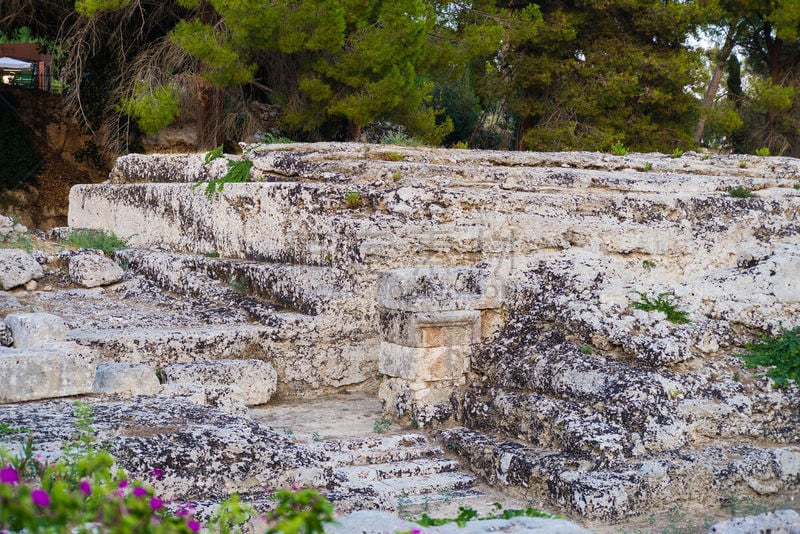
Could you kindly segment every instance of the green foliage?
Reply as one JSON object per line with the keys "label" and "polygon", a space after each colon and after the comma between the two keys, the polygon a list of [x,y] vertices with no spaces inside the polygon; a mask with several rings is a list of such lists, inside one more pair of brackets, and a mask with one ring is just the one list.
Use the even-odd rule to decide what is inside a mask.
{"label": "green foliage", "polygon": [[770,149],[767,147],[762,147],[755,150],[755,155],[763,157],[767,157],[771,155]]}
{"label": "green foliage", "polygon": [[649,312],[652,311],[659,311],[666,315],[667,320],[675,324],[686,324],[691,322],[688,315],[688,312],[677,309],[673,294],[667,292],[659,293],[652,301],[646,292],[636,292],[641,300],[632,302],[632,308]]}
{"label": "green foliage", "polygon": [[142,131],[150,136],[175,121],[180,113],[179,99],[177,93],[177,89],[171,85],[151,87],[147,87],[143,84],[137,84],[133,96],[122,100],[120,109],[134,120]]}
{"label": "green foliage", "polygon": [[650,260],[643,260],[642,262],[642,266],[646,271],[650,271],[654,269],[657,265],[656,263]]}
{"label": "green foliage", "polygon": [[61,243],[67,246],[77,248],[98,249],[109,255],[116,250],[128,247],[126,240],[118,237],[112,232],[102,230],[86,229],[73,231]]}
{"label": "green foliage", "polygon": [[5,449],[0,449],[0,529],[18,532],[82,532],[88,529],[120,534],[133,532],[152,533],[189,533],[198,531],[202,526],[191,516],[176,517],[167,511],[162,500],[154,495],[152,487],[139,480],[131,480],[123,470],[113,468],[114,460],[108,452],[96,446],[92,425],[92,406],[78,402],[74,405],[75,433],[64,445],[62,457],[56,463],[49,463],[34,453],[32,433],[28,437],[19,456],[12,456]]}
{"label": "green foliage", "polygon": [[626,156],[629,152],[628,150],[620,140],[617,140],[612,146],[611,144],[610,150],[613,155],[620,156]]}
{"label": "green foliage", "polygon": [[587,355],[591,355],[595,352],[594,351],[593,347],[589,345],[584,345],[580,347],[580,350],[581,354]]}
{"label": "green foliage", "polygon": [[170,35],[172,42],[205,63],[206,69],[204,76],[208,81],[220,87],[233,87],[252,81],[256,65],[245,62],[227,40],[225,35],[217,33],[212,26],[201,22],[198,18],[190,21],[183,20],[178,23]]}
{"label": "green foliage", "polygon": [[0,248],[16,248],[24,250],[29,253],[34,249],[33,242],[29,235],[21,234],[10,234],[0,238]]}
{"label": "green foliage", "polygon": [[646,162],[642,168],[642,172],[649,172],[651,169],[652,171],[652,163],[650,162]]}
{"label": "green foliage", "polygon": [[373,429],[376,433],[381,434],[389,430],[392,421],[385,417],[383,418],[379,418],[375,420],[373,425]]}
{"label": "green foliage", "polygon": [[2,422],[4,423],[0,423],[0,436],[4,436],[18,434],[26,434],[31,431],[26,427],[11,427],[8,423]]}
{"label": "green foliage", "polygon": [[271,133],[267,133],[262,136],[261,142],[265,144],[291,144],[296,142],[288,137],[280,136],[276,136]]}
{"label": "green foliage", "polygon": [[249,291],[251,282],[249,278],[245,276],[238,276],[232,275],[228,280],[228,284],[238,293],[243,294],[247,294]]}
{"label": "green foliage", "polygon": [[[253,165],[252,161],[246,159],[242,159],[237,161],[228,160],[229,170],[222,178],[205,182],[198,182],[192,185],[193,189],[200,187],[204,183],[206,184],[204,192],[209,201],[213,200],[214,196],[223,190],[225,184],[232,183],[240,183],[250,181],[250,171]],[[215,157],[208,159],[210,154],[215,151],[211,151],[206,156],[207,161],[212,161]]]}
{"label": "green foliage", "polygon": [[673,158],[680,158],[683,154],[685,152],[681,149],[677,147],[672,151],[671,156]]}
{"label": "green foliage", "polygon": [[422,143],[418,140],[400,131],[391,131],[383,136],[381,140],[381,144],[415,147],[422,146]]}
{"label": "green foliage", "polygon": [[387,152],[383,152],[379,154],[380,159],[387,161],[401,161],[405,158],[402,153],[395,151],[389,151]]}
{"label": "green foliage", "polygon": [[210,523],[215,527],[214,531],[218,534],[241,534],[243,531],[241,527],[250,517],[256,515],[255,509],[247,503],[241,503],[237,494],[234,494],[228,499],[222,502],[210,519]]}
{"label": "green foliage", "polygon": [[776,337],[760,336],[759,342],[746,345],[747,353],[736,355],[743,359],[745,368],[765,366],[771,367],[765,375],[773,379],[775,386],[779,388],[786,386],[790,380],[797,382],[800,381],[800,326],[792,329],[782,329],[782,333]]}
{"label": "green foliage", "polygon": [[362,200],[360,192],[356,191],[348,191],[345,195],[345,201],[348,209],[356,209],[362,206]]}
{"label": "green foliage", "polygon": [[465,527],[467,522],[473,520],[510,519],[517,517],[556,518],[557,516],[532,508],[518,509],[504,509],[500,503],[494,503],[494,513],[488,515],[484,517],[480,517],[477,511],[470,507],[459,506],[459,514],[454,518],[433,518],[426,514],[422,514],[421,518],[413,521],[426,527],[443,525],[454,522],[461,528]]}
{"label": "green foliage", "polygon": [[204,158],[204,162],[207,164],[223,156],[223,145],[218,146],[218,147],[207,152]]}
{"label": "green foliage", "polygon": [[293,489],[291,490],[279,490],[273,495],[277,500],[277,505],[266,517],[274,523],[267,531],[268,534],[324,534],[324,523],[334,522],[333,506],[322,496],[317,491],[310,489]]}
{"label": "green foliage", "polygon": [[120,9],[130,4],[131,0],[75,0],[75,11],[79,14],[85,17],[90,18],[94,17],[98,12],[105,11],[112,11]]}
{"label": "green foliage", "polygon": [[754,196],[751,190],[741,186],[737,186],[729,189],[729,196],[742,199],[746,198],[750,198]]}

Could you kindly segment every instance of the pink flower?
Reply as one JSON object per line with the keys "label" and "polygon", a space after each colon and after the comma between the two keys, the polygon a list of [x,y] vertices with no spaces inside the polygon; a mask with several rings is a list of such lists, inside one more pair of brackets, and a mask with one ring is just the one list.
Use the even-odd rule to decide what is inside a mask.
{"label": "pink flower", "polygon": [[155,469],[152,469],[151,474],[156,480],[160,480],[163,478],[164,474],[163,470],[157,468],[153,468]]}
{"label": "pink flower", "polygon": [[422,534],[422,530],[418,528],[413,528],[410,532],[410,534]]}
{"label": "pink flower", "polygon": [[90,495],[92,491],[91,486],[89,482],[85,480],[83,480],[79,483],[79,487],[82,492],[87,495]]}
{"label": "pink flower", "polygon": [[294,483],[292,483],[291,486],[291,490],[295,492],[299,490],[300,488]]}
{"label": "pink flower", "polygon": [[129,486],[129,482],[125,479],[119,481],[118,486],[119,488],[123,489]]}
{"label": "pink flower", "polygon": [[147,489],[143,487],[135,487],[132,492],[135,497],[142,497],[146,495],[147,493]]}
{"label": "pink flower", "polygon": [[41,507],[48,507],[50,504],[50,496],[45,490],[37,488],[31,492],[31,498],[34,504]]}
{"label": "pink flower", "polygon": [[188,521],[187,525],[189,529],[193,532],[198,532],[200,529],[202,525],[198,522],[193,519]]}
{"label": "pink flower", "polygon": [[0,469],[0,483],[5,484],[13,485],[19,483],[19,477],[18,473],[15,468],[8,466]]}
{"label": "pink flower", "polygon": [[187,509],[181,508],[174,514],[178,517],[185,517],[189,515],[189,513]]}
{"label": "pink flower", "polygon": [[152,510],[157,510],[162,508],[163,506],[163,502],[160,498],[156,497],[154,497],[150,499],[150,506]]}

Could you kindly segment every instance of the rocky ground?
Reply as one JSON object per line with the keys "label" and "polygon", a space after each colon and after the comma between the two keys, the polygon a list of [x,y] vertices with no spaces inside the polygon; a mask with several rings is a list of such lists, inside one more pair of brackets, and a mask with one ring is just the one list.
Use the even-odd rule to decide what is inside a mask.
{"label": "rocky ground", "polygon": [[[157,489],[180,499],[214,499],[236,490],[259,501],[264,486],[297,483],[321,488],[342,510],[379,509],[402,515],[503,502],[562,513],[597,532],[699,531],[750,506],[791,507],[800,482],[800,394],[795,383],[779,389],[735,355],[760,334],[776,334],[800,324],[800,161],[785,158],[637,155],[495,153],[362,145],[319,144],[245,147],[251,183],[230,183],[210,198],[189,182],[220,178],[230,166],[223,161],[206,163],[202,155],[120,157],[108,183],[72,188],[70,226],[108,230],[127,238],[131,246],[112,255],[47,247],[26,259],[11,251],[6,262],[26,266],[28,275],[1,272],[3,308],[7,344],[29,345],[4,349],[7,382],[0,422],[42,421],[41,447],[55,451],[69,420],[69,402],[43,399],[88,394],[101,415],[97,430],[126,468],[143,475],[156,466],[168,473]],[[659,297],[673,307],[659,312],[636,308]],[[722,525],[715,532],[746,532],[749,527]],[[29,354],[24,372],[9,361]],[[52,378],[30,387],[32,373]],[[736,187],[753,194],[740,199],[729,192]]]}

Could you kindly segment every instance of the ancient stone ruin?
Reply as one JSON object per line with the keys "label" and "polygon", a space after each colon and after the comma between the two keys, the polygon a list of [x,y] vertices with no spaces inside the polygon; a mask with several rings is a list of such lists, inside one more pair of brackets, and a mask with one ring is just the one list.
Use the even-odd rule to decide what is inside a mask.
{"label": "ancient stone ruin", "polygon": [[[226,158],[251,162],[250,181],[209,189],[192,185],[221,179],[231,167],[224,157],[207,163],[203,154],[119,157],[108,182],[71,188],[68,228],[51,231],[53,238],[79,228],[107,230],[127,239],[130,246],[108,258],[96,251],[0,251],[0,301],[5,319],[0,354],[0,422],[35,428],[38,445],[54,454],[69,429],[71,399],[50,400],[84,394],[95,407],[98,436],[131,473],[165,470],[155,487],[174,498],[213,502],[235,491],[266,507],[262,489],[295,483],[320,488],[341,510],[378,509],[398,513],[398,507],[479,496],[484,487],[595,527],[623,522],[676,505],[716,507],[729,498],[791,497],[800,488],[800,391],[795,383],[776,390],[761,369],[745,369],[737,355],[758,336],[800,326],[800,161],[787,158],[702,155],[489,152],[351,144],[244,145],[244,156]],[[253,408],[296,398],[310,399],[355,392],[379,399],[385,415],[406,433],[299,442],[253,419]],[[659,299],[670,304],[680,319],[642,305]],[[735,187],[754,192],[747,199],[730,195]]]}

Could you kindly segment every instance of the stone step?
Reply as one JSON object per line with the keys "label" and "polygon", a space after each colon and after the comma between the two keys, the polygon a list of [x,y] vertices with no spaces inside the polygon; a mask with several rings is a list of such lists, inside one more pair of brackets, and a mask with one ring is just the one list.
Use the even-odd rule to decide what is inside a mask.
{"label": "stone step", "polygon": [[439,458],[426,458],[414,460],[377,464],[342,466],[334,469],[334,476],[337,480],[362,482],[367,481],[384,481],[396,478],[429,475],[456,471],[459,467],[459,463],[455,460]]}
{"label": "stone step", "polygon": [[405,434],[403,435],[356,438],[316,443],[309,446],[312,450],[325,455],[333,466],[357,466],[383,464],[433,458],[444,453],[438,445],[430,443],[425,435],[419,434]]}
{"label": "stone step", "polygon": [[752,445],[741,441],[727,444],[721,443],[698,449],[688,448],[646,457],[610,468],[595,468],[592,462],[584,462],[560,451],[529,447],[505,438],[460,427],[438,431],[436,436],[470,465],[471,470],[491,483],[519,493],[535,491],[545,494],[553,505],[591,519],[614,521],[636,514],[645,509],[664,508],[670,505],[689,502],[709,504],[734,491],[740,493],[748,491],[758,495],[796,492],[800,485],[800,446],[764,446]]}

